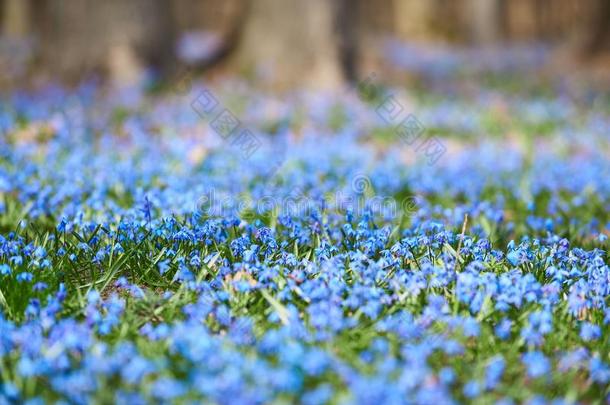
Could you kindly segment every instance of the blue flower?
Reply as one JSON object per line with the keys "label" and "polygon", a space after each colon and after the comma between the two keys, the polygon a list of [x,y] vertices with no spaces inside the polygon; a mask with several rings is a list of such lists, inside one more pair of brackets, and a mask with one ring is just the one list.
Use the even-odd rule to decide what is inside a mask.
{"label": "blue flower", "polygon": [[610,366],[597,357],[592,357],[589,363],[589,372],[592,380],[601,385],[605,385],[610,383]]}
{"label": "blue flower", "polygon": [[181,396],[185,395],[187,391],[185,387],[181,382],[174,379],[165,377],[166,378],[161,378],[152,383],[151,393],[156,399],[164,401],[169,401],[174,400]]}
{"label": "blue flower", "polygon": [[494,329],[496,336],[502,340],[506,340],[510,337],[512,325],[512,321],[508,319],[503,319],[500,323],[496,325]]}
{"label": "blue flower", "polygon": [[158,262],[157,266],[158,266],[159,273],[162,275],[166,273],[169,269],[170,265],[169,266],[170,261],[167,259],[166,259]]}
{"label": "blue flower", "polygon": [[516,266],[520,264],[521,260],[520,252],[516,250],[514,250],[506,254],[506,256],[507,260],[514,266]]}
{"label": "blue flower", "polygon": [[33,277],[33,274],[29,272],[20,272],[16,277],[17,281],[24,282],[28,282],[32,281]]}
{"label": "blue flower", "polygon": [[470,399],[476,398],[481,392],[481,387],[479,383],[479,382],[471,380],[467,382],[464,386],[463,391],[465,396]]}
{"label": "blue flower", "polygon": [[4,263],[5,264],[0,264],[0,275],[9,275],[11,274],[11,270],[8,264]]}
{"label": "blue flower", "polygon": [[494,389],[500,381],[505,370],[506,362],[503,357],[498,355],[492,358],[489,363],[485,369],[485,388],[489,390]]}
{"label": "blue flower", "polygon": [[522,359],[527,371],[528,376],[533,378],[537,378],[549,373],[551,369],[551,366],[549,361],[541,352],[535,351],[524,354]]}
{"label": "blue flower", "polygon": [[580,337],[585,341],[590,341],[599,339],[601,336],[601,328],[597,325],[593,324],[589,322],[584,322],[581,324]]}

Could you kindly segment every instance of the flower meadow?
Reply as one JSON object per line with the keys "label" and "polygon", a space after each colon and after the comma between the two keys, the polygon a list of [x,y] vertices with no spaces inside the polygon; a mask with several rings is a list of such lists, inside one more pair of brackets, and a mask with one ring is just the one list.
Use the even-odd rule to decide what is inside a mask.
{"label": "flower meadow", "polygon": [[[443,145],[443,155],[434,157],[400,138],[393,125],[379,118],[377,105],[351,91],[331,95],[296,92],[280,98],[234,80],[204,85],[195,80],[175,91],[109,89],[87,82],[74,89],[52,86],[14,93],[4,100],[0,120],[0,403],[40,403],[397,404],[408,403],[601,404],[610,402],[610,274],[607,237],[610,227],[610,111],[606,97],[558,90],[531,93],[490,85],[462,94],[451,88],[420,90],[393,89],[406,113],[413,114],[425,129],[421,139],[433,136]],[[257,137],[258,147],[245,149],[193,106],[203,91]]]}

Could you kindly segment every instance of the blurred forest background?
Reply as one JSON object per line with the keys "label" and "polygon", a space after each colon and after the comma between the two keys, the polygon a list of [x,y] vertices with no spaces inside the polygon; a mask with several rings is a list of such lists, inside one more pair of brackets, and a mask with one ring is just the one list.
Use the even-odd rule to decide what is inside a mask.
{"label": "blurred forest background", "polygon": [[610,78],[610,0],[261,0],[0,0],[0,87],[5,88],[57,78],[70,84],[94,74],[111,82],[128,83],[138,81],[146,72],[159,77],[174,77],[186,68],[215,75],[228,73],[242,75],[280,88],[303,87],[331,89],[362,77],[373,71],[392,77],[391,67],[387,60],[388,43],[434,44],[442,49],[506,49],[522,44],[543,44],[553,50],[554,58],[551,68],[560,70],[586,68],[587,74]]}

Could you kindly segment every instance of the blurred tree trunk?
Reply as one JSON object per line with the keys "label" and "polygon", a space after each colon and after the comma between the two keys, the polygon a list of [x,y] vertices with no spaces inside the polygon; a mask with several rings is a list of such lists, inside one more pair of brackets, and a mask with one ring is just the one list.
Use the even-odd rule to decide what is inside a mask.
{"label": "blurred tree trunk", "polygon": [[[431,22],[435,13],[438,11],[436,2],[432,1],[408,0],[393,0],[389,5],[393,13],[394,18],[393,25],[393,30],[399,39],[416,40],[420,40],[428,38],[431,34]],[[376,5],[369,4],[369,6],[376,7]]]}
{"label": "blurred tree trunk", "polygon": [[502,38],[503,16],[503,7],[502,0],[469,0],[469,6],[468,10],[469,16],[469,21],[472,42],[481,45],[497,44]]}
{"label": "blurred tree trunk", "polygon": [[0,2],[0,87],[12,85],[27,75],[28,65],[30,63],[32,54],[31,27],[31,5],[29,0],[4,0]]}
{"label": "blurred tree trunk", "polygon": [[41,60],[54,76],[70,80],[76,80],[92,72],[103,73],[120,82],[133,80],[145,66],[151,66],[164,73],[170,70],[173,63],[174,32],[171,11],[171,3],[163,0],[106,0],[102,1],[90,0],[39,0],[34,8],[34,28],[39,39]]}
{"label": "blurred tree trunk", "polygon": [[359,62],[361,55],[361,50],[359,46],[362,40],[362,29],[361,12],[362,0],[339,0],[337,5],[338,7],[335,17],[338,34],[338,39],[340,63],[346,79],[351,82],[355,82],[359,79],[360,71],[359,73],[360,66]]}
{"label": "blurred tree trunk", "polygon": [[199,42],[207,42],[205,48],[199,48],[196,57],[186,57],[179,51],[182,62],[191,67],[199,70],[210,69],[222,64],[235,49],[240,39],[247,14],[247,0],[225,0],[221,2],[214,0],[178,0],[173,3],[177,25],[180,29],[182,34],[180,49],[184,50],[184,37],[194,33]]}
{"label": "blurred tree trunk", "polygon": [[30,4],[28,0],[4,0],[0,3],[2,10],[1,9],[2,21],[2,35],[12,37],[24,37],[28,35],[30,31]]}
{"label": "blurred tree trunk", "polygon": [[340,61],[338,36],[334,26],[337,2],[328,0],[258,0],[249,2],[249,8],[242,34],[232,61],[239,68],[245,67],[262,79],[273,85],[284,88],[296,85],[313,88],[332,89],[343,83],[343,77]]}
{"label": "blurred tree trunk", "polygon": [[595,0],[588,20],[587,27],[589,30],[589,34],[585,46],[585,51],[587,55],[591,56],[610,51],[610,0]]}

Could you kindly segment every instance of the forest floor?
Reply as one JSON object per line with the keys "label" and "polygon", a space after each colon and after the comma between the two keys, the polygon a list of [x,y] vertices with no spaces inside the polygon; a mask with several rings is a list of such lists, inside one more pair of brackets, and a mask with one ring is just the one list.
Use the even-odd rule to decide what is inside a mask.
{"label": "forest floor", "polygon": [[442,73],[414,84],[388,87],[372,79],[340,94],[295,93],[281,96],[266,94],[237,81],[204,84],[196,81],[159,93],[128,89],[108,91],[86,83],[72,91],[55,86],[13,94],[0,113],[0,404],[53,402],[86,403],[321,403],[603,403],[610,400],[610,274],[607,237],[610,231],[610,95],[593,88],[571,86],[569,82],[526,81],[522,74],[503,73],[447,78]]}

